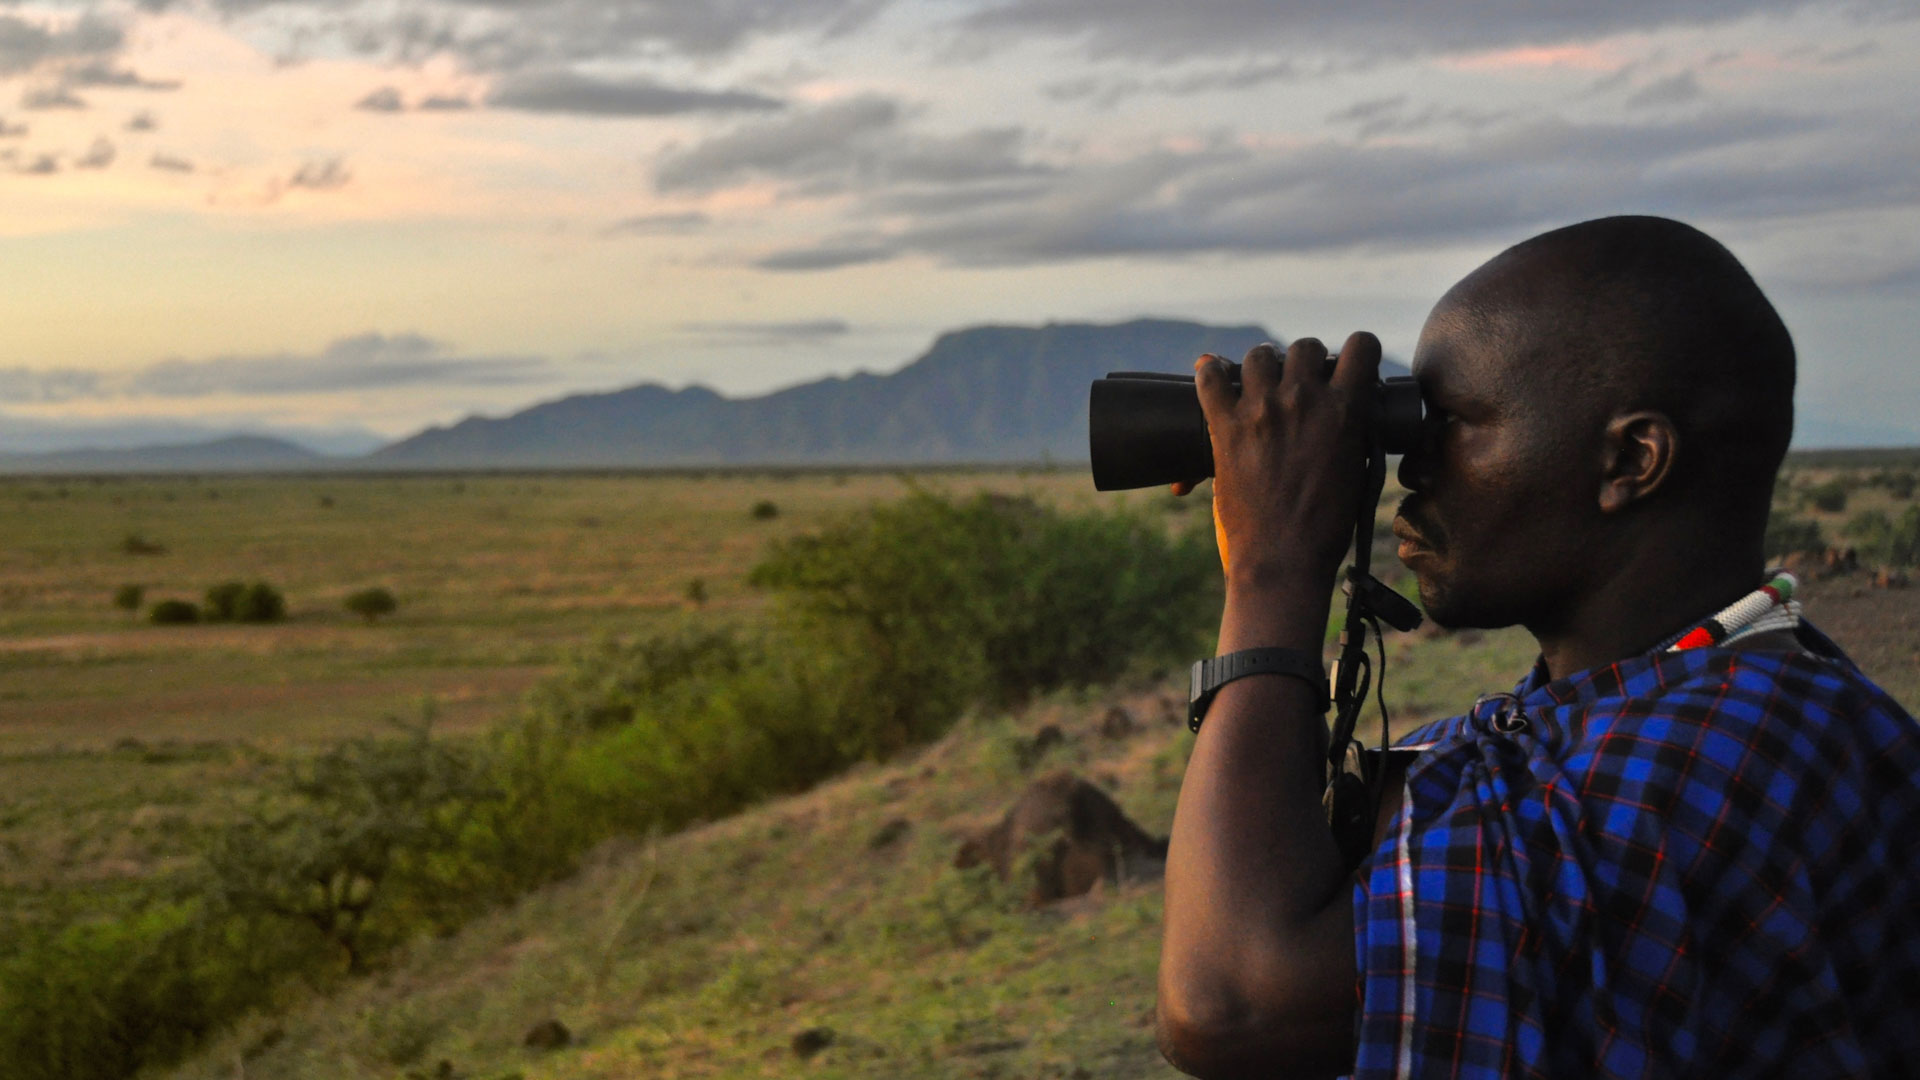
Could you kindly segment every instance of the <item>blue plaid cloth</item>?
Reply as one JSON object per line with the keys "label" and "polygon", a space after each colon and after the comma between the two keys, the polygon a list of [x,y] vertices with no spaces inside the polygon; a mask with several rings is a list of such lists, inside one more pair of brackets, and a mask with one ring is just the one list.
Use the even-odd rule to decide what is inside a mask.
{"label": "blue plaid cloth", "polygon": [[1646,655],[1551,682],[1540,667],[1514,691],[1417,732],[1402,744],[1432,743],[1409,767],[1402,808],[1361,874],[1355,893],[1360,1005],[1355,1077],[1683,1077],[1687,1078],[1920,1076],[1920,727],[1822,635],[1804,623],[1798,635],[1812,655],[1710,648]]}

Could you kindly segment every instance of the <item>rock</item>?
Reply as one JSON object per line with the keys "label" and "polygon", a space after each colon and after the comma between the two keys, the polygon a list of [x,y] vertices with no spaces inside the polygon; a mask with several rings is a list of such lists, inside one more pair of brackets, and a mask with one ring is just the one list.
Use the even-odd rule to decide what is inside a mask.
{"label": "rock", "polygon": [[1099,732],[1105,738],[1115,740],[1125,739],[1135,733],[1137,726],[1130,712],[1122,706],[1114,705],[1107,710],[1101,721]]}
{"label": "rock", "polygon": [[572,1042],[571,1032],[560,1020],[550,1018],[537,1024],[527,1032],[523,1040],[524,1045],[531,1048],[543,1050],[559,1049],[568,1045]]}
{"label": "rock", "polygon": [[1023,771],[1031,768],[1043,758],[1047,752],[1065,742],[1065,734],[1058,725],[1048,724],[1039,729],[1031,739],[1021,740],[1015,749],[1019,766]]}
{"label": "rock", "polygon": [[822,1026],[805,1029],[795,1034],[791,1041],[792,1052],[803,1060],[809,1059],[834,1043],[836,1035],[832,1028]]}
{"label": "rock", "polygon": [[958,870],[985,864],[1003,881],[1011,881],[1017,865],[1031,860],[1032,880],[1028,883],[1027,902],[1037,905],[1085,894],[1101,881],[1114,882],[1158,877],[1164,869],[1168,841],[1147,835],[1101,789],[1066,770],[1058,770],[1034,780],[997,825],[963,842],[953,862]]}
{"label": "rock", "polygon": [[912,829],[910,824],[905,818],[896,818],[885,823],[870,837],[868,844],[869,850],[879,850],[894,845]]}

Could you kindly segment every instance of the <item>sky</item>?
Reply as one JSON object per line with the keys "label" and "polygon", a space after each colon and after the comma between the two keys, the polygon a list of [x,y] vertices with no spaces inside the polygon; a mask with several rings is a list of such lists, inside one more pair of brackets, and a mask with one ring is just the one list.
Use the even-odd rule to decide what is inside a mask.
{"label": "sky", "polygon": [[1920,6],[1906,0],[1693,2],[1280,0],[181,0],[0,3],[0,451],[213,429],[277,431],[334,449],[570,394],[652,381],[749,395],[831,374],[898,369],[943,331],[969,325],[1164,316],[1265,325],[1281,338],[1371,330],[1404,359],[1430,306],[1451,283],[1506,246],[1551,227],[1611,213],[1661,213],[1700,225],[1739,254],[1784,315],[1801,351],[1800,445],[1920,443],[1920,123]]}

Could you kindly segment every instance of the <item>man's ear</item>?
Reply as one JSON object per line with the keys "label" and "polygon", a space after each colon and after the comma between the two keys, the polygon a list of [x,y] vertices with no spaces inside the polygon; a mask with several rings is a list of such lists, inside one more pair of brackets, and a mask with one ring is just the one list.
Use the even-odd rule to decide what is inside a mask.
{"label": "man's ear", "polygon": [[1603,513],[1615,513],[1648,497],[1665,483],[1672,471],[1678,451],[1678,435],[1672,422],[1663,412],[1639,411],[1615,416],[1608,424],[1603,441],[1599,507]]}

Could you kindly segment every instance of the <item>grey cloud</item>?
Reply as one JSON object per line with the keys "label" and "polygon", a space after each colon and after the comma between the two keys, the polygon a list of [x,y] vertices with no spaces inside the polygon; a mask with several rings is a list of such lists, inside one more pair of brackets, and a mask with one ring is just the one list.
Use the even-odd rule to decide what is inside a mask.
{"label": "grey cloud", "polygon": [[782,108],[782,101],[748,91],[717,91],[671,87],[646,79],[603,79],[560,70],[519,73],[500,80],[486,101],[490,106],[524,111],[602,116],[662,116],[701,112],[767,111]]}
{"label": "grey cloud", "polygon": [[24,91],[20,100],[21,107],[30,110],[45,110],[66,109],[79,110],[87,108],[87,103],[76,95],[65,84],[52,86],[30,87]]}
{"label": "grey cloud", "polygon": [[191,173],[195,171],[195,167],[192,161],[178,156],[156,151],[151,157],[149,163],[150,167],[157,170],[179,173]]}
{"label": "grey cloud", "polygon": [[1026,133],[1018,128],[979,129],[954,135],[926,135],[905,130],[900,105],[890,99],[868,94],[768,121],[746,125],[662,158],[656,167],[655,186],[662,191],[709,191],[764,177],[792,184],[801,194],[826,194],[849,190],[880,190],[916,184],[950,187],[1045,172],[1046,168],[1023,158]]}
{"label": "grey cloud", "polygon": [[[886,232],[845,235],[763,256],[756,266],[789,271],[828,269],[918,252],[958,265],[1006,265],[1116,256],[1176,256],[1201,252],[1288,253],[1379,246],[1402,248],[1452,243],[1630,210],[1718,220],[1755,220],[1844,209],[1920,205],[1920,137],[1851,134],[1829,122],[1790,115],[1718,112],[1672,123],[1638,126],[1537,121],[1428,145],[1327,143],[1289,150],[1252,150],[1226,143],[1193,153],[1156,152],[1128,162],[1063,168],[1037,195],[1019,201],[921,214]],[[867,216],[863,205],[849,212],[853,221]]]}
{"label": "grey cloud", "polygon": [[33,369],[22,367],[0,368],[0,402],[12,404],[40,404],[57,403],[98,396],[100,379],[97,373],[74,369]]}
{"label": "grey cloud", "polygon": [[156,115],[149,111],[142,111],[129,119],[124,126],[127,132],[152,132],[158,130],[158,121]]}
{"label": "grey cloud", "polygon": [[867,23],[890,0],[729,0],[717,4],[680,0],[440,0],[384,10],[346,0],[214,0],[218,9],[238,16],[268,9],[297,14],[314,34],[335,37],[355,51],[415,64],[434,54],[453,54],[475,70],[500,72],[561,66],[592,59],[642,58],[663,52],[707,58],[732,52],[754,37],[785,33],[841,36]]}
{"label": "grey cloud", "polygon": [[103,169],[111,165],[117,156],[116,148],[111,141],[102,136],[95,139],[85,153],[74,162],[74,167],[80,169]]}
{"label": "grey cloud", "polygon": [[37,176],[50,175],[60,172],[60,166],[57,156],[51,153],[37,155],[15,169],[20,174]]}
{"label": "grey cloud", "polygon": [[411,385],[506,385],[535,381],[545,376],[546,360],[524,356],[462,356],[450,354],[442,343],[416,334],[383,335],[372,333],[337,340],[317,354],[280,354],[165,360],[128,374],[75,369],[0,368],[0,404],[43,404],[82,400],[148,397],[265,396],[380,389]]}
{"label": "grey cloud", "polygon": [[[1212,0],[1203,4],[1170,4],[1160,0],[1006,0],[962,18],[962,33],[993,38],[1050,35],[1081,41],[1093,55],[1163,59],[1246,54],[1284,46],[1300,56],[1342,51],[1382,54],[1424,54],[1591,39],[1611,34],[1676,25],[1709,25],[1767,13],[1780,13],[1830,5],[1828,0],[1699,0],[1678,4],[1656,0],[1593,3],[1589,0],[1466,0],[1445,4],[1407,4],[1394,0],[1300,0],[1280,5],[1267,0]],[[1907,0],[1857,0],[1847,10],[1872,17],[1910,17],[1913,13]]]}
{"label": "grey cloud", "polygon": [[1694,102],[1705,96],[1694,74],[1688,71],[1653,81],[1630,95],[1624,103],[1630,108],[1662,107]]}
{"label": "grey cloud", "polygon": [[12,138],[23,137],[29,133],[29,127],[24,124],[8,124],[4,117],[0,117],[0,138]]}
{"label": "grey cloud", "polygon": [[83,57],[108,55],[117,51],[124,44],[124,34],[116,23],[89,12],[65,28],[54,30],[35,22],[12,15],[0,15],[0,78],[27,73],[49,62]]}
{"label": "grey cloud", "polygon": [[699,322],[682,324],[681,330],[710,337],[790,341],[815,341],[842,336],[850,332],[851,326],[844,320],[837,317],[811,320],[754,322],[750,321],[720,322]]}
{"label": "grey cloud", "polygon": [[333,190],[346,186],[351,180],[351,173],[346,169],[343,158],[337,157],[313,160],[302,164],[287,181],[289,187],[320,191]]}
{"label": "grey cloud", "polygon": [[669,212],[634,216],[618,220],[601,231],[604,236],[675,234],[694,232],[710,224],[710,216],[699,212]]}
{"label": "grey cloud", "polygon": [[373,90],[356,102],[354,107],[358,109],[379,112],[399,112],[405,108],[400,92],[392,86],[382,86]]}
{"label": "grey cloud", "polygon": [[468,98],[461,96],[431,95],[422,99],[416,107],[422,111],[458,111],[471,109],[474,105]]}
{"label": "grey cloud", "polygon": [[897,243],[862,241],[833,241],[817,246],[774,252],[755,261],[753,265],[764,270],[788,272],[818,271],[888,261],[902,254],[902,247]]}
{"label": "grey cloud", "polygon": [[1444,126],[1456,127],[1469,131],[1479,131],[1514,117],[1514,111],[1503,109],[1479,109],[1463,106],[1432,103],[1413,109],[1408,94],[1363,100],[1327,115],[1329,123],[1354,125],[1358,138],[1366,139],[1385,134],[1410,134]]}
{"label": "grey cloud", "polygon": [[1211,64],[1203,69],[1186,73],[1173,73],[1153,77],[1127,76],[1113,77],[1094,75],[1059,81],[1042,87],[1042,93],[1055,101],[1086,101],[1099,108],[1112,109],[1132,97],[1147,95],[1182,97],[1206,93],[1245,90],[1272,82],[1293,80],[1305,76],[1301,66],[1289,58],[1242,63],[1223,68]]}
{"label": "grey cloud", "polygon": [[159,80],[147,78],[130,69],[117,66],[103,60],[94,60],[62,68],[60,75],[62,83],[69,87],[96,87],[166,91],[178,89],[181,85],[180,80]]}
{"label": "grey cloud", "polygon": [[385,335],[373,333],[337,340],[317,355],[280,354],[261,356],[231,356],[197,360],[171,359],[152,365],[125,382],[124,394],[198,398],[214,394],[275,395],[377,389],[420,384],[504,385],[535,381],[545,375],[546,361],[538,357],[516,356],[465,357],[448,354],[443,343],[415,334]]}

